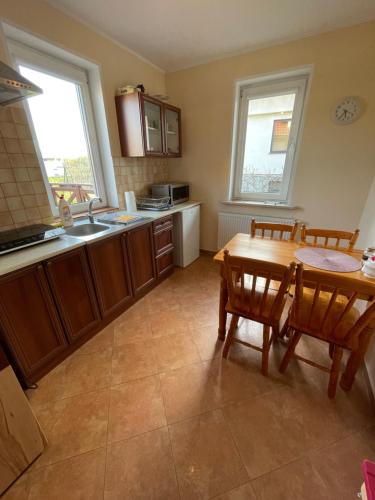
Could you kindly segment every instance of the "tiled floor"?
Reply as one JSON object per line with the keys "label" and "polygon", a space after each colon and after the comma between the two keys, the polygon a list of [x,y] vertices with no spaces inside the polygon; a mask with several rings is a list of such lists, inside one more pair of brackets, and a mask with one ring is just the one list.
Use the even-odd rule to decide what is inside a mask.
{"label": "tiled floor", "polygon": [[[220,358],[222,343],[217,341],[218,270],[209,257],[203,257],[186,270],[179,270],[170,278],[105,329],[41,381],[37,390],[30,391],[28,396],[49,441],[47,450],[4,496],[6,500],[144,499],[164,500],[217,498],[223,500],[354,499],[361,483],[360,462],[366,457],[375,460],[375,424],[374,413],[361,373],[349,395],[339,388],[335,401],[326,397],[327,375],[293,360],[285,376],[276,370],[286,347],[279,344],[272,349],[269,378],[260,374],[260,353],[238,346],[232,348],[228,362]],[[326,346],[311,340],[298,348],[318,360],[328,360]],[[260,341],[258,325],[242,322],[240,326],[241,335]]]}

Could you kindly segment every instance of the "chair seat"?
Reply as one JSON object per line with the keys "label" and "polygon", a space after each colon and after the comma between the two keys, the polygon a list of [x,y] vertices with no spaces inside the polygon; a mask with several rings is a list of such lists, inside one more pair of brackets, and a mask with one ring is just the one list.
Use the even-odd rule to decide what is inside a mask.
{"label": "chair seat", "polygon": [[[271,312],[273,304],[278,292],[277,288],[279,283],[275,282],[274,288],[269,287],[264,303],[262,304],[265,288],[261,286],[256,287],[253,298],[251,298],[252,290],[250,286],[251,283],[246,283],[247,286],[244,289],[244,297],[241,296],[241,290],[240,286],[236,286],[233,291],[234,292],[231,299],[227,304],[226,309],[229,313],[245,317],[254,321],[257,321],[271,326],[279,323],[280,317],[271,319]],[[287,294],[284,294],[283,302],[281,312],[287,299]]]}
{"label": "chair seat", "polygon": [[304,290],[304,294],[302,302],[297,314],[292,308],[289,324],[293,329],[352,350],[358,349],[358,339],[356,335],[348,341],[346,337],[349,331],[359,318],[360,314],[357,308],[353,307],[345,315],[337,325],[337,323],[346,306],[347,301],[344,297],[334,303],[323,325],[322,324],[331,297],[329,293],[322,293],[317,302],[312,317],[310,318],[314,295],[311,291]]}

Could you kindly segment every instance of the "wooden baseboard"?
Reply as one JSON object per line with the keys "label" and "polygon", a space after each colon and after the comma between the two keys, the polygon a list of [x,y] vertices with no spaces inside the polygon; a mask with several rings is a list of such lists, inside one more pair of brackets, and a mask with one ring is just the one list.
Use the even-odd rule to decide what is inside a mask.
{"label": "wooden baseboard", "polygon": [[203,256],[213,256],[218,252],[206,250],[200,249],[200,255]]}

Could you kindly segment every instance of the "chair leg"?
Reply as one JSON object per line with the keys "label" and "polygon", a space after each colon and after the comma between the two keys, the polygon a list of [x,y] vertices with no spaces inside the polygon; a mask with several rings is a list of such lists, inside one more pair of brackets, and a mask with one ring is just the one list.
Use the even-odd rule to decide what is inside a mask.
{"label": "chair leg", "polygon": [[239,318],[239,316],[233,315],[232,316],[232,317],[229,330],[226,338],[225,343],[222,354],[223,358],[227,358],[230,346],[232,344],[234,335],[238,324]]}
{"label": "chair leg", "polygon": [[293,336],[291,336],[286,353],[285,354],[280,365],[279,370],[282,373],[284,373],[294,353],[296,347],[301,337],[302,333],[295,331],[294,332]]}
{"label": "chair leg", "polygon": [[335,345],[333,347],[333,357],[332,355],[333,360],[331,368],[330,375],[328,390],[328,395],[330,398],[334,398],[336,393],[337,384],[340,371],[340,367],[343,354],[343,348]]}
{"label": "chair leg", "polygon": [[268,375],[268,364],[270,345],[271,344],[270,339],[270,326],[266,325],[263,325],[263,338],[262,359],[262,374],[266,376]]}

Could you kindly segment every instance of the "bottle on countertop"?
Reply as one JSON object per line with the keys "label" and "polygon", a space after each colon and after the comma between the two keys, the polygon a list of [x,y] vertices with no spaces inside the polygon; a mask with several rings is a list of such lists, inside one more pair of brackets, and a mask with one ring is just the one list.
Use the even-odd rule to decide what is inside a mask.
{"label": "bottle on countertop", "polygon": [[68,203],[64,198],[64,194],[60,196],[59,204],[58,209],[59,207],[59,213],[61,221],[64,227],[70,227],[74,224],[69,204]]}

